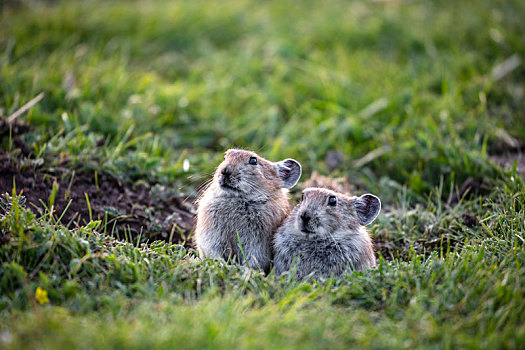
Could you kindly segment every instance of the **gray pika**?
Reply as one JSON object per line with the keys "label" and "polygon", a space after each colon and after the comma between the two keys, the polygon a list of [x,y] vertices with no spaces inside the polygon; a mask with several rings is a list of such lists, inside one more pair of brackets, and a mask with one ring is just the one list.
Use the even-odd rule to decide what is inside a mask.
{"label": "gray pika", "polygon": [[381,206],[379,198],[370,194],[366,194],[359,197],[352,197],[322,188],[308,188],[303,191],[303,198],[275,234],[274,245],[274,266],[277,276],[288,270],[296,263],[297,277],[301,279],[313,272],[313,277],[338,277],[346,270],[353,270],[362,271],[375,266],[375,258],[371,239],[364,225],[370,224],[379,213]]}
{"label": "gray pika", "polygon": [[194,241],[199,252],[202,257],[227,259],[232,256],[242,263],[246,262],[239,246],[239,239],[250,267],[269,271],[272,257],[272,240],[276,229],[291,212],[288,195],[288,189],[294,187],[301,175],[301,165],[293,159],[287,159],[275,163],[269,161],[250,151],[235,149],[230,149],[225,154],[224,160],[217,168],[211,183],[198,200],[197,221]]}

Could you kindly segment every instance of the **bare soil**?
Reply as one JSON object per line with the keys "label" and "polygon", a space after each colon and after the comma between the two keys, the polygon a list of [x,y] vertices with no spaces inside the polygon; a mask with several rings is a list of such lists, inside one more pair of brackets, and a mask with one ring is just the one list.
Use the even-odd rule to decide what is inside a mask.
{"label": "bare soil", "polygon": [[520,175],[525,175],[525,150],[523,151],[520,150],[515,152],[504,154],[490,156],[490,159],[501,167],[505,169],[511,169],[514,165],[515,161],[517,166],[516,170]]}
{"label": "bare soil", "polygon": [[[46,168],[45,165],[34,161],[30,147],[23,142],[21,135],[31,130],[26,124],[15,123],[10,127],[4,120],[0,119],[0,142],[11,142],[13,152],[0,151],[0,193],[12,193],[14,183],[17,193],[26,197],[26,206],[36,213],[43,212],[48,206],[54,183],[58,185],[53,208],[56,218],[59,218],[70,203],[60,222],[70,227],[87,224],[91,218],[102,220],[106,233],[113,233],[122,238],[127,234],[134,238],[140,235],[143,239],[154,240],[167,240],[188,245],[194,222],[194,211],[192,202],[175,191],[160,185],[141,184],[137,185],[124,183],[108,174],[99,172],[95,178],[95,172],[79,168],[74,172],[64,164],[59,168]],[[89,200],[91,214],[87,202],[86,195]]]}

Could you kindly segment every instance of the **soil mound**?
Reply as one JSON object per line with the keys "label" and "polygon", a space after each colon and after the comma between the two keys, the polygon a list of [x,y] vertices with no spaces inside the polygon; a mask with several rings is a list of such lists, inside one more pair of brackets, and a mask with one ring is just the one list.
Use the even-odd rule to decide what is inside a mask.
{"label": "soil mound", "polygon": [[0,118],[0,140],[2,144],[10,142],[15,152],[0,151],[0,193],[11,193],[15,184],[17,193],[22,192],[27,201],[26,207],[37,213],[45,211],[54,187],[57,189],[54,201],[53,210],[57,219],[65,212],[61,220],[62,224],[72,227],[89,222],[90,218],[102,220],[106,233],[115,233],[123,239],[126,232],[132,238],[140,236],[151,241],[159,239],[188,244],[194,221],[194,211],[192,203],[177,191],[164,186],[144,184],[134,185],[123,183],[109,174],[81,169],[73,169],[64,167],[48,169],[32,157],[31,148],[23,142],[21,135],[29,131],[29,126],[19,123],[10,125]]}

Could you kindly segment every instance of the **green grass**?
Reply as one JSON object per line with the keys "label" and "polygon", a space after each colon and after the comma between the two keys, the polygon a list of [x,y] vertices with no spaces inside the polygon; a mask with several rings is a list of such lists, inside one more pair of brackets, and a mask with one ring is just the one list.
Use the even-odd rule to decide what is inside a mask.
{"label": "green grass", "polygon": [[[148,232],[124,242],[103,234],[103,223],[95,221],[71,230],[56,222],[61,213],[35,215],[14,197],[3,197],[0,219],[1,233],[11,238],[0,245],[0,348],[250,348],[523,348],[525,341],[525,189],[522,176],[514,170],[504,171],[490,162],[490,154],[509,150],[525,141],[524,66],[523,62],[503,76],[497,74],[513,56],[525,59],[524,1],[402,1],[380,2],[331,0],[317,1],[90,1],[5,3],[0,13],[0,115],[5,119],[42,91],[46,97],[20,118],[34,128],[22,138],[33,149],[33,157],[27,160],[6,136],[0,140],[1,151],[20,167],[50,172],[62,167],[108,173],[123,182],[167,185],[191,196],[210,175],[227,147],[247,147],[272,160],[291,156],[303,164],[305,181],[313,170],[329,174],[326,156],[338,151],[343,157],[330,176],[345,176],[358,192],[371,191],[383,200],[383,212],[370,230],[382,255],[377,270],[346,275],[340,280],[296,282],[290,274],[277,279],[241,266],[198,260],[194,251],[178,245],[148,241]],[[41,305],[35,297],[37,286],[48,292],[49,302]],[[189,172],[183,169],[183,159],[190,160]],[[12,187],[0,190],[12,194]]]}

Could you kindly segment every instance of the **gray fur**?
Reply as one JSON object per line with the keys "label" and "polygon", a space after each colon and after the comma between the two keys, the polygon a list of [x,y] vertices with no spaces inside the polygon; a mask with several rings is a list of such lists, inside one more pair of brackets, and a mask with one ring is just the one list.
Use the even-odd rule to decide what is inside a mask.
{"label": "gray fur", "polygon": [[[347,270],[363,271],[375,265],[375,258],[370,237],[362,222],[371,223],[379,213],[380,203],[378,198],[372,195],[365,195],[361,197],[351,197],[330,190],[319,188],[308,188],[303,191],[303,199],[294,209],[290,215],[277,230],[274,241],[274,266],[276,274],[279,275],[295,267],[299,280],[310,274],[317,278],[333,276],[337,277]],[[336,197],[336,206],[328,206],[328,199],[331,195]]]}
{"label": "gray fur", "polygon": [[[242,263],[246,263],[239,245],[239,237],[247,260],[250,267],[269,271],[272,254],[271,244],[274,232],[290,212],[290,208],[287,189],[291,183],[296,184],[301,172],[299,163],[293,160],[287,160],[277,163],[270,162],[250,151],[232,149],[226,152],[225,159],[218,167],[210,185],[204,192],[198,201],[197,221],[195,235],[195,244],[202,257],[227,259],[231,257],[238,260]],[[294,170],[284,172],[280,171],[284,162],[293,165]],[[249,164],[250,157],[256,157],[257,161],[256,165]]]}

